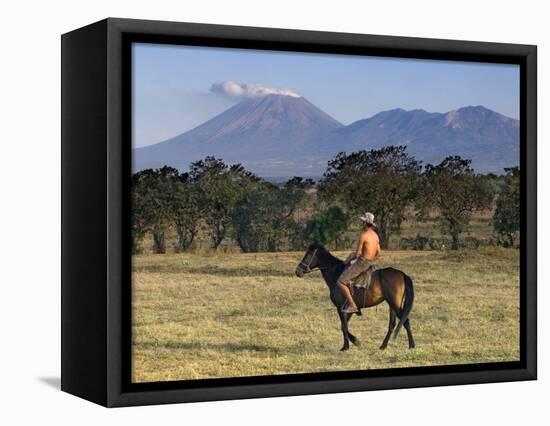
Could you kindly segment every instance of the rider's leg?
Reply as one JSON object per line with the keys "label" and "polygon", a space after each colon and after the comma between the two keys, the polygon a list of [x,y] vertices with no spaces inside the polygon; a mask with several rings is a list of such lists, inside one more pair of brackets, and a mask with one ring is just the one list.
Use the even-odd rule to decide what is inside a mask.
{"label": "rider's leg", "polygon": [[350,313],[357,313],[358,309],[353,298],[348,284],[361,272],[361,263],[354,262],[354,264],[347,266],[339,277],[337,283],[339,287],[343,293],[348,303],[348,307],[343,308],[343,312]]}
{"label": "rider's leg", "polygon": [[342,282],[338,282],[338,285],[343,292],[345,296],[348,301],[351,308],[356,309],[357,309],[357,306],[354,301],[350,290],[347,284]]}

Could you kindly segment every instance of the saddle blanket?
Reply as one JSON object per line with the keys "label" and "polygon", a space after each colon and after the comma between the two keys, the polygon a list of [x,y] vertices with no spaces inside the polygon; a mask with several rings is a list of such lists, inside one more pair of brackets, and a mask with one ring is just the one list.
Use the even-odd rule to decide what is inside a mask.
{"label": "saddle blanket", "polygon": [[352,285],[356,288],[367,288],[369,287],[372,274],[377,268],[377,266],[375,265],[371,265],[367,270],[363,272],[356,278],[352,280]]}

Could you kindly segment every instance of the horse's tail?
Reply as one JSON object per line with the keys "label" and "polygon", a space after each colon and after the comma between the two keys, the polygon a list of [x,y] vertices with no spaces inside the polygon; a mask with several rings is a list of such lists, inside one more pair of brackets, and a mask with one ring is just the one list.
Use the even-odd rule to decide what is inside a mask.
{"label": "horse's tail", "polygon": [[396,338],[403,324],[407,319],[412,309],[414,298],[414,292],[412,279],[408,275],[404,274],[405,290],[404,301],[401,315],[399,319],[399,322],[395,330],[393,335],[393,339]]}

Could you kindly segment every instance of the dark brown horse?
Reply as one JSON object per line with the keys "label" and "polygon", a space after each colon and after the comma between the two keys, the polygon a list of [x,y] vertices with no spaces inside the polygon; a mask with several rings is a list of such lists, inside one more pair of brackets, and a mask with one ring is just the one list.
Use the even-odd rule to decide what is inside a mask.
{"label": "dark brown horse", "polygon": [[[410,325],[409,315],[412,308],[414,297],[413,284],[411,278],[404,273],[394,268],[383,268],[373,272],[368,290],[356,288],[353,296],[358,308],[368,308],[386,301],[389,306],[389,322],[388,331],[379,349],[385,349],[395,327],[394,338],[396,337],[402,325],[406,328],[408,338],[409,348],[414,348],[415,344]],[[329,288],[331,301],[336,307],[341,323],[344,341],[341,351],[349,351],[349,340],[358,347],[359,343],[357,338],[349,332],[348,323],[352,314],[342,313],[342,306],[346,303],[346,298],[337,284],[338,278],[346,266],[344,262],[334,256],[319,243],[313,243],[296,269],[296,275],[300,277],[312,271],[319,270]],[[400,319],[395,329],[396,317]]]}

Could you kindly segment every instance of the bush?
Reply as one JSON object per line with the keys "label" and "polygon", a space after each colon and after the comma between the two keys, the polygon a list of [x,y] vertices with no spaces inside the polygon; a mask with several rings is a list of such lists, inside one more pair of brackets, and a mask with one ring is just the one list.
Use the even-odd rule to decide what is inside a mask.
{"label": "bush", "polygon": [[444,250],[448,248],[449,248],[449,242],[447,238],[432,238],[434,239],[430,239],[429,244],[430,249],[433,250]]}
{"label": "bush", "polygon": [[417,234],[415,237],[409,238],[404,237],[400,239],[399,245],[400,249],[409,250],[409,249],[416,250],[425,250],[427,246],[431,248],[431,244],[432,238],[428,237]]}
{"label": "bush", "polygon": [[462,243],[462,247],[467,248],[474,249],[478,249],[481,244],[480,240],[474,237],[469,236],[464,238]]}

